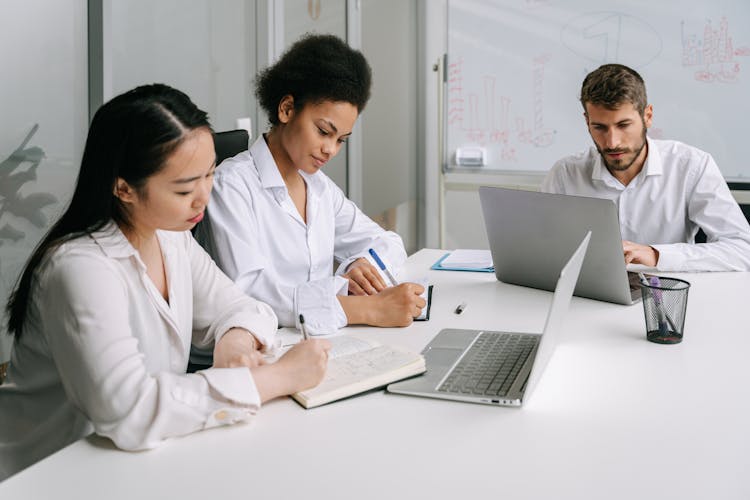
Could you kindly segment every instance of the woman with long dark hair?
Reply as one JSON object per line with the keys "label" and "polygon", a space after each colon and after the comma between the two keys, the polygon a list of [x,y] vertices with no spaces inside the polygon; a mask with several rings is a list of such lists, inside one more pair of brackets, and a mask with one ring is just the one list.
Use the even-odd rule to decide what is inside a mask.
{"label": "woman with long dark hair", "polygon": [[[305,340],[272,365],[263,363],[263,353],[272,347],[278,320],[269,306],[246,295],[227,278],[193,239],[189,231],[202,217],[212,186],[215,163],[213,140],[207,117],[184,93],[159,84],[139,87],[112,99],[98,110],[91,123],[77,183],[70,205],[32,254],[8,302],[8,329],[15,339],[8,377],[0,392],[0,480],[91,432],[111,438],[123,450],[156,447],[163,439],[249,419],[266,400],[316,385],[325,373],[328,341]],[[214,349],[214,367],[194,374],[186,374],[190,344]]]}

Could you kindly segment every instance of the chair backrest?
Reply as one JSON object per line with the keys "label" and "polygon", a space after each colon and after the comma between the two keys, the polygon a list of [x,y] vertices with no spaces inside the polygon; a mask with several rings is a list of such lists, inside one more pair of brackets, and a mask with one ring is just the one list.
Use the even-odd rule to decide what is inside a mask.
{"label": "chair backrest", "polygon": [[[217,168],[225,159],[232,157],[241,152],[246,151],[249,147],[249,135],[247,131],[242,129],[213,133],[215,147],[216,159]],[[199,223],[191,230],[194,235],[200,223]]]}
{"label": "chair backrest", "polygon": [[217,166],[224,160],[248,149],[249,147],[249,135],[247,131],[243,129],[234,130],[214,133],[214,138]]}
{"label": "chair backrest", "polygon": [[[699,228],[699,230],[695,237],[695,243],[707,243],[707,237],[703,230]],[[739,204],[742,212],[746,219],[750,222],[750,204]]]}

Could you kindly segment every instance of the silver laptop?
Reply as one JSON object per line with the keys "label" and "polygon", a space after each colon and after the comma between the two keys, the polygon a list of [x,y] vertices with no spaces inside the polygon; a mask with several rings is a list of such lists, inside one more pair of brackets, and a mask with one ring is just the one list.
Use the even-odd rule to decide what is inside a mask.
{"label": "silver laptop", "polygon": [[519,406],[530,396],[551,356],[571,300],[591,236],[589,231],[561,272],[550,304],[543,334],[451,329],[443,329],[422,351],[426,361],[427,371],[424,375],[388,385],[387,390],[394,393],[503,406]]}
{"label": "silver laptop", "polygon": [[483,215],[497,279],[503,282],[547,290],[554,288],[559,270],[587,232],[592,231],[591,242],[574,295],[614,303],[630,305],[642,299],[637,274],[627,272],[623,253],[617,207],[613,200],[490,187],[480,187],[479,192]]}

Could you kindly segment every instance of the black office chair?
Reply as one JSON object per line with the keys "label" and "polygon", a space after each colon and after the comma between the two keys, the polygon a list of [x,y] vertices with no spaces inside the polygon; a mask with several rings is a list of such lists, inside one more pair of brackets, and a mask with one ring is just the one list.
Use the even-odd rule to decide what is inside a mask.
{"label": "black office chair", "polygon": [[[242,129],[214,133],[214,138],[217,167],[226,159],[234,156],[241,152],[246,151],[249,146],[249,135],[247,131]],[[191,347],[191,360],[194,362],[189,362],[187,372],[192,373],[201,369],[209,368],[212,363],[212,356],[206,353],[200,353]],[[195,233],[198,223],[191,231]]]}
{"label": "black office chair", "polygon": [[[249,147],[249,135],[247,131],[242,129],[213,133],[217,167],[226,159],[235,156],[241,152],[246,151]],[[191,231],[195,234],[198,223]]]}
{"label": "black office chair", "polygon": [[[695,237],[695,243],[707,243],[707,237],[703,230],[699,228],[699,230]],[[746,219],[750,222],[750,204],[739,204],[742,212]]]}
{"label": "black office chair", "polygon": [[243,129],[234,130],[214,133],[214,138],[217,166],[224,160],[248,149],[249,147],[249,135],[247,131]]}

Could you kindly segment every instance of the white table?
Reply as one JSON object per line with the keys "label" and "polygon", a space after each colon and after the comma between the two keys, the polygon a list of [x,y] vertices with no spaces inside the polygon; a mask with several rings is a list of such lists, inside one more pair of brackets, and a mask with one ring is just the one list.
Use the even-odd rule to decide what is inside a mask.
{"label": "white table", "polygon": [[[132,453],[115,450],[109,441],[95,437],[81,440],[0,484],[0,499],[46,498],[174,499],[283,498],[345,499],[382,498],[633,499],[637,498],[722,499],[750,499],[750,328],[747,320],[750,303],[750,273],[684,274],[691,283],[685,337],[681,345],[658,345],[646,341],[642,305],[622,306],[574,297],[560,343],[532,398],[520,409],[464,404],[375,392],[307,411],[287,398],[266,405],[252,424],[217,429],[170,441],[154,451]],[[420,349],[443,327],[532,331],[541,331],[551,293],[498,283],[492,274],[428,271],[435,286],[430,320],[404,329],[349,328],[350,333]],[[422,250],[409,259],[409,271],[423,276],[442,251]],[[469,304],[462,316],[452,312],[461,300]]]}

